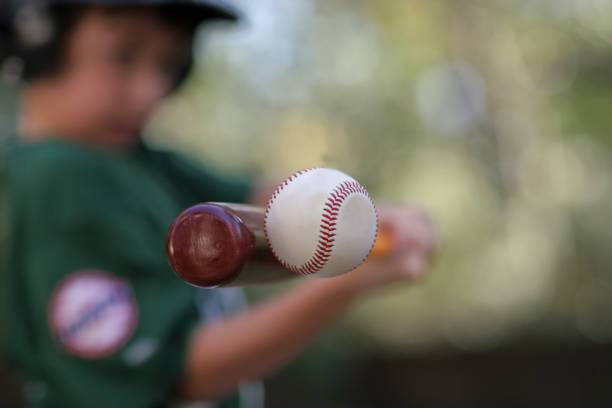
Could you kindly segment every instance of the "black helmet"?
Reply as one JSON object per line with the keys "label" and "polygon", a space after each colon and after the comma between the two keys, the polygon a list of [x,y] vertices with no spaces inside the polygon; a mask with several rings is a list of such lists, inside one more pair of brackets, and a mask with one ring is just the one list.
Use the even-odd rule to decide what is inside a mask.
{"label": "black helmet", "polygon": [[[38,4],[55,5],[89,5],[128,6],[132,5],[137,6],[141,5],[146,6],[162,6],[179,5],[191,9],[193,18],[196,19],[215,19],[235,21],[239,18],[238,11],[222,0],[0,0],[1,9],[0,14],[4,11],[16,10],[25,6]],[[4,2],[9,3],[5,7]]]}
{"label": "black helmet", "polygon": [[[240,16],[236,9],[222,0],[0,0],[0,73],[18,71],[17,75],[9,74],[10,78],[17,77],[27,81],[47,74],[54,71],[59,64],[58,57],[65,26],[71,24],[64,21],[56,21],[52,18],[48,18],[49,12],[52,16],[54,9],[65,9],[71,6],[149,6],[180,10],[181,20],[186,19],[192,27],[204,21],[221,20],[232,22],[238,21]],[[49,38],[31,37],[23,28],[34,27],[33,34],[44,32],[37,25],[50,21],[55,24],[55,29],[50,30],[52,34]],[[190,69],[189,65],[179,80],[179,84]],[[18,65],[17,69],[13,69],[14,62]]]}

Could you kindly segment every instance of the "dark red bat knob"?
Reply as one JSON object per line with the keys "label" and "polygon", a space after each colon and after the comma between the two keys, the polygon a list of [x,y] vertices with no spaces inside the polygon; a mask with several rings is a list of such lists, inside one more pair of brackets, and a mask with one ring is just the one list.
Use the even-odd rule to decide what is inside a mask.
{"label": "dark red bat knob", "polygon": [[187,283],[200,287],[215,287],[230,281],[239,274],[242,267],[253,251],[255,244],[255,237],[237,216],[214,204],[198,204],[183,211],[174,221],[169,229],[166,242],[166,249],[169,262],[177,275]]}

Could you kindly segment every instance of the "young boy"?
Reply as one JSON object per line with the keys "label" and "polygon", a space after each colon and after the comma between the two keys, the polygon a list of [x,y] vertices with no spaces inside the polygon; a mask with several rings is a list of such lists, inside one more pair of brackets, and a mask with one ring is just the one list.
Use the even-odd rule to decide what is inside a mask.
{"label": "young boy", "polygon": [[435,246],[433,228],[421,212],[407,208],[382,210],[381,220],[395,230],[396,252],[386,261],[368,261],[355,271],[337,278],[307,280],[291,290],[252,309],[227,318],[202,320],[194,298],[203,296],[205,304],[224,303],[213,295],[221,291],[197,291],[177,278],[167,264],[164,248],[165,233],[175,216],[187,206],[204,201],[243,202],[262,195],[261,184],[225,179],[176,155],[150,150],[141,141],[139,132],[166,96],[179,86],[192,64],[191,46],[195,29],[200,23],[216,19],[236,20],[233,10],[217,1],[127,0],[53,1],[47,7],[31,1],[6,20],[18,22],[0,55],[18,57],[24,61],[20,127],[7,153],[4,197],[8,199],[8,242],[3,280],[4,342],[7,354],[31,384],[29,398],[32,405],[50,407],[156,407],[179,401],[224,401],[239,406],[239,399],[229,399],[242,382],[267,376],[296,354],[308,341],[350,305],[353,300],[370,289],[422,275]]}

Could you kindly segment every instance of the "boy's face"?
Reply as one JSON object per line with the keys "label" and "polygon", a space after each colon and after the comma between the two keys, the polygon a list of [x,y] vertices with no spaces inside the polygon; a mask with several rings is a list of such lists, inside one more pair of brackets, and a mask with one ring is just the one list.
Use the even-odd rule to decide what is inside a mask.
{"label": "boy's face", "polygon": [[140,131],[154,110],[171,90],[181,69],[185,66],[189,53],[190,42],[187,35],[167,25],[154,14],[145,10],[134,12],[111,12],[102,8],[88,10],[77,23],[66,45],[65,64],[57,75],[46,80],[47,86],[56,96],[55,107],[51,108],[66,136],[112,148],[122,148],[130,145],[138,139]]}

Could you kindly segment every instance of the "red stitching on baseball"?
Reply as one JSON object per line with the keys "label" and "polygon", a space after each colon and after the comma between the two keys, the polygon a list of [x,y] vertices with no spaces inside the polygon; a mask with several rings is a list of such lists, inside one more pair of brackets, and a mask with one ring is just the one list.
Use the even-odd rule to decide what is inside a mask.
{"label": "red stitching on baseball", "polygon": [[[335,188],[330,194],[324,206],[320,224],[319,238],[312,258],[300,266],[289,264],[280,258],[271,246],[271,251],[279,262],[286,268],[296,273],[306,275],[315,273],[321,270],[325,265],[330,257],[334,247],[336,226],[339,212],[341,206],[348,197],[353,194],[363,194],[369,199],[375,209],[376,215],[376,237],[378,234],[378,213],[371,197],[365,188],[355,181],[346,181]],[[295,173],[277,187],[266,206],[264,222],[264,233],[269,243],[269,238],[267,228],[267,222],[268,216],[271,206],[285,186],[286,186],[298,176],[316,169],[317,168],[309,168]],[[367,254],[355,267],[361,264],[367,258],[374,245],[374,241]]]}

